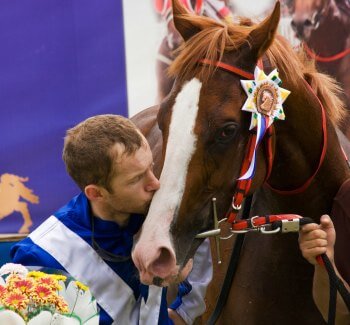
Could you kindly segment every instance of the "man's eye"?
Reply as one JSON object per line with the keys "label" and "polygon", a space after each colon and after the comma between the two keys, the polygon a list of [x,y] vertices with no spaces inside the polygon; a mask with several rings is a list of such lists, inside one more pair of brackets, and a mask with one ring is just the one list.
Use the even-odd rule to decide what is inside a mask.
{"label": "man's eye", "polygon": [[132,184],[136,183],[142,179],[143,175],[140,175],[136,177],[131,180],[130,183]]}

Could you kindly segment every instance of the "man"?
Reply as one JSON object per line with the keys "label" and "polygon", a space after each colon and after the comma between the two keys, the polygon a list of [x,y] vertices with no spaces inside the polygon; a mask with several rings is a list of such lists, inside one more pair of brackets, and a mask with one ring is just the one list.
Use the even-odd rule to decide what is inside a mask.
{"label": "man", "polygon": [[[319,265],[316,259],[317,256],[325,253],[329,258],[339,278],[343,281],[349,291],[349,286],[339,273],[334,262],[334,249],[336,234],[333,223],[328,215],[323,215],[320,221],[320,225],[313,223],[303,226],[299,235],[299,244],[302,254],[309,262],[315,266],[313,293],[314,299],[325,320],[327,320],[328,314],[329,286],[329,280],[327,272],[324,266]],[[342,298],[338,295],[337,301],[336,324],[350,324],[350,314]]]}
{"label": "man", "polygon": [[[137,271],[130,257],[133,243],[133,237],[140,229],[154,192],[159,188],[159,182],[153,173],[153,157],[147,141],[130,120],[118,115],[99,115],[88,119],[67,131],[63,152],[63,159],[69,174],[83,191],[50,217],[24,240],[15,245],[11,251],[13,262],[28,265],[36,265],[65,270],[73,276],[89,286],[101,309],[100,324],[171,324],[169,317],[177,324],[184,324],[183,318],[173,311],[168,315],[166,300],[166,289],[158,287],[141,285]],[[185,315],[197,316],[203,312],[204,294],[203,286],[207,285],[211,279],[210,253],[209,248],[204,246],[199,248],[197,257],[196,274],[183,284],[189,290],[179,290],[187,294],[186,299],[191,302],[186,306],[180,306],[183,297],[177,299],[176,310],[180,310]]]}

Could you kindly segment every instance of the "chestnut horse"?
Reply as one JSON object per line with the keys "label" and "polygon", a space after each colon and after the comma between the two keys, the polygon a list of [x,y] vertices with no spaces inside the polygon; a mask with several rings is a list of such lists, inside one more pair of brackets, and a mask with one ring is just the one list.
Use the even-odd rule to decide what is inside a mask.
{"label": "chestnut horse", "polygon": [[[216,198],[218,215],[223,217],[230,208],[251,133],[249,129],[252,114],[241,110],[248,97],[241,85],[241,80],[251,79],[259,58],[264,62],[264,70],[268,72],[277,68],[284,88],[292,92],[283,104],[285,120],[275,120],[272,136],[272,150],[273,162],[271,171],[268,156],[262,146],[256,146],[256,168],[249,192],[255,195],[255,213],[291,213],[312,218],[317,222],[322,214],[330,213],[333,199],[342,183],[350,176],[349,168],[343,156],[335,130],[335,125],[343,109],[337,86],[331,78],[314,70],[313,66],[299,58],[284,39],[275,35],[280,15],[279,1],[270,16],[258,25],[248,26],[221,23],[209,18],[190,15],[177,1],[173,1],[174,23],[185,42],[170,71],[176,79],[171,92],[160,105],[139,113],[133,119],[148,139],[155,158],[155,171],[160,177],[161,187],[155,194],[146,219],[132,253],[133,260],[139,271],[141,282],[167,285],[188,273],[193,255],[203,239],[197,239],[197,235],[214,227],[212,197]],[[313,302],[312,293],[313,267],[303,259],[298,248],[297,234],[278,234],[269,236],[250,232],[245,239],[238,269],[225,307],[217,324],[322,324],[324,320]],[[210,313],[220,283],[214,271],[214,279],[207,293]]]}
{"label": "chestnut horse", "polygon": [[343,88],[346,96],[345,100],[348,111],[347,117],[340,127],[350,141],[350,130],[349,126],[350,120],[350,76],[349,72],[350,66],[350,4],[349,0],[295,0],[291,10],[293,13],[293,17],[291,23],[297,37],[303,42],[306,49],[310,56],[315,59],[317,65],[320,70],[336,78]]}

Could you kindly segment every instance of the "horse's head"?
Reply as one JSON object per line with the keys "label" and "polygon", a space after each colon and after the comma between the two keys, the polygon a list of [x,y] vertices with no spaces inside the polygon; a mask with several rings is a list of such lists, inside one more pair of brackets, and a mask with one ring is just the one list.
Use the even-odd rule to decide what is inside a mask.
{"label": "horse's head", "polygon": [[166,18],[166,36],[165,36],[168,48],[172,51],[176,50],[181,44],[183,41],[182,37],[181,36],[175,27],[172,17],[171,13],[169,18]]}
{"label": "horse's head", "polygon": [[325,17],[331,7],[334,8],[333,0],[295,0],[293,10],[293,14],[291,24],[297,38],[301,40],[308,41],[313,31],[318,29],[320,24]]}
{"label": "horse's head", "polygon": [[[171,68],[171,72],[177,77],[171,93],[161,105],[158,116],[158,123],[163,135],[163,167],[160,179],[161,186],[154,197],[140,235],[132,254],[133,259],[140,272],[141,281],[145,283],[165,284],[179,279],[179,275],[186,276],[190,268],[192,257],[203,239],[197,239],[196,235],[213,227],[212,197],[217,199],[218,214],[223,215],[228,210],[239,173],[248,139],[250,115],[240,111],[247,98],[240,83],[240,79],[246,79],[234,73],[222,70],[212,65],[206,65],[204,59],[212,62],[220,61],[253,74],[257,61],[272,43],[279,22],[280,8],[278,2],[270,17],[256,26],[227,25],[204,17],[190,15],[174,0],[173,8],[175,26],[185,41],[182,50]],[[259,169],[255,174],[252,190],[262,184],[266,171],[263,153],[258,150]]]}

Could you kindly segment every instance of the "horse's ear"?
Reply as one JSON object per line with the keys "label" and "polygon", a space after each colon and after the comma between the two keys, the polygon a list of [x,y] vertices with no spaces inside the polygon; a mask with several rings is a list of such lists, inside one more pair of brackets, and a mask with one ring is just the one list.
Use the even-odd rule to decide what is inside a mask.
{"label": "horse's ear", "polygon": [[189,13],[185,7],[177,0],[172,0],[173,18],[174,24],[177,30],[181,35],[185,41],[189,39],[200,31],[200,27],[199,29],[198,26],[193,25],[189,20],[185,18]]}
{"label": "horse's ear", "polygon": [[274,9],[270,16],[268,17],[262,22],[250,33],[249,37],[251,48],[251,50],[255,55],[258,60],[266,51],[272,43],[279,23],[280,17],[280,3],[278,0],[275,5]]}

